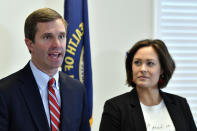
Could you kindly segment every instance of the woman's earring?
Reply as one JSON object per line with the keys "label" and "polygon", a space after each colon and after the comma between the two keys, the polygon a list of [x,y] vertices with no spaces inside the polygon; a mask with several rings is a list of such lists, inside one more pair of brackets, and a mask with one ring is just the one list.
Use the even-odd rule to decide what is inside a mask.
{"label": "woman's earring", "polygon": [[158,82],[160,85],[164,83],[163,82],[164,75],[162,74],[159,79],[159,82]]}
{"label": "woman's earring", "polygon": [[163,84],[163,81],[160,77],[159,82],[159,84]]}
{"label": "woman's earring", "polygon": [[134,80],[132,78],[131,83],[134,84],[135,84]]}

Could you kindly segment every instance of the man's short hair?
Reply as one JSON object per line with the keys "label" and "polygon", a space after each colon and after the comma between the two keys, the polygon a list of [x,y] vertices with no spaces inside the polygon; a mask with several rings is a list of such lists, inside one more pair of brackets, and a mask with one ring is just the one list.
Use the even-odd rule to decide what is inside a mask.
{"label": "man's short hair", "polygon": [[26,19],[24,28],[25,38],[26,38],[30,39],[34,44],[35,40],[35,35],[37,31],[37,23],[42,22],[48,22],[53,21],[57,19],[61,19],[64,24],[66,30],[67,26],[67,22],[64,19],[59,13],[52,9],[48,8],[42,8],[40,9],[39,9],[30,14]]}

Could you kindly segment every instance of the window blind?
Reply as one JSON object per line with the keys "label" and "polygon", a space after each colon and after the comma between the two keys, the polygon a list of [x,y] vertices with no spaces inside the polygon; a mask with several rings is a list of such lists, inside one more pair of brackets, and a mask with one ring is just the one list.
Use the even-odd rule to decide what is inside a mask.
{"label": "window blind", "polygon": [[193,115],[196,125],[197,123],[197,1],[195,0],[154,0],[154,37],[161,39],[165,42],[168,48],[171,55],[176,63],[176,69],[172,77],[172,78],[167,86],[164,90],[167,92],[173,93],[181,96],[186,97]]}

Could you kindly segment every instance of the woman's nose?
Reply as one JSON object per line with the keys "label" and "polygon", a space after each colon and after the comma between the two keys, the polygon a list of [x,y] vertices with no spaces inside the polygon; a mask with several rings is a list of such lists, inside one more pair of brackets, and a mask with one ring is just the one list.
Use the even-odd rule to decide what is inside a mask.
{"label": "woman's nose", "polygon": [[147,71],[147,67],[146,64],[142,64],[141,66],[141,70],[142,72],[146,72]]}

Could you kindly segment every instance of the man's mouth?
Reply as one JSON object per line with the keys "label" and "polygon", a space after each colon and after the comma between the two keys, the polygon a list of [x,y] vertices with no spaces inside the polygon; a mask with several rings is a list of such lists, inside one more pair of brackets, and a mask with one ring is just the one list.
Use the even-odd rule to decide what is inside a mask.
{"label": "man's mouth", "polygon": [[57,58],[62,54],[60,53],[50,53],[49,56],[52,57]]}

